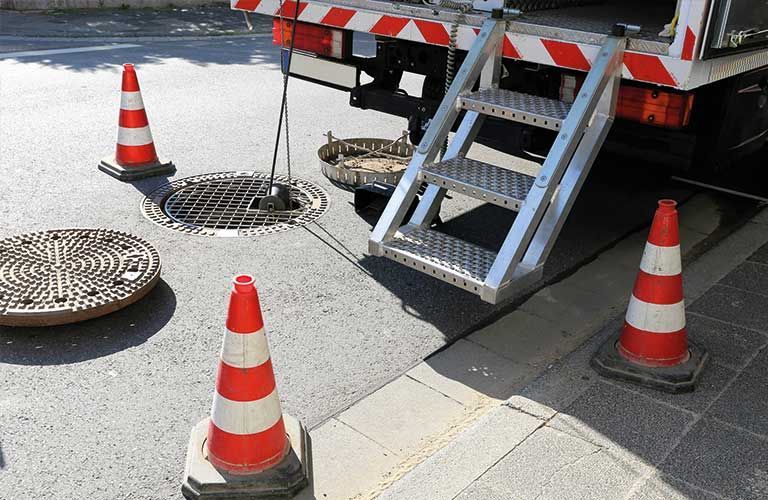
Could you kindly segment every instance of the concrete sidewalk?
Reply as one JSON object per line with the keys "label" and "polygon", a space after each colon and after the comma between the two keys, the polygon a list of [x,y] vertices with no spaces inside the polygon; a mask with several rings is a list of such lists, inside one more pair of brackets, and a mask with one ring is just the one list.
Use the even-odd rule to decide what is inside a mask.
{"label": "concrete sidewalk", "polygon": [[[573,437],[564,429],[575,424],[565,418],[572,406],[576,419],[580,408],[598,411],[594,398],[606,397],[606,414],[611,415],[613,394],[606,395],[599,389],[627,390],[609,382],[600,382],[587,365],[592,353],[606,336],[616,331],[625,310],[647,235],[647,228],[632,234],[565,279],[540,290],[506,315],[424,360],[404,374],[312,430],[315,473],[312,488],[301,494],[300,499],[370,499],[374,498],[439,500],[454,498],[492,475],[503,459],[539,432],[559,432],[582,448],[560,458],[559,442],[536,443],[529,453],[543,457],[517,455],[509,461],[521,464],[523,470],[540,468],[536,477],[521,475],[519,487],[547,483],[560,466],[558,460],[581,460],[580,450],[591,453],[606,444],[591,435]],[[750,223],[685,271],[689,303],[747,258],[759,246],[768,242],[767,216]],[[701,193],[679,207],[683,262],[694,259],[723,237],[722,198]],[[648,436],[643,449],[668,443],[669,432],[683,431],[676,420],[668,431],[663,410],[642,417],[636,428]],[[491,486],[468,494],[464,498],[535,498],[535,490],[515,489],[517,470],[502,479],[488,480]],[[624,425],[636,418],[631,407],[614,422],[601,413],[595,417],[597,432],[613,438],[626,432],[631,444],[646,439]],[[711,324],[690,314],[692,337],[708,346],[716,359],[727,355],[714,343]],[[678,399],[682,405],[688,397],[700,402],[712,394],[710,377],[723,374],[721,366],[713,364],[698,392]],[[645,473],[660,456],[640,454],[626,463]],[[757,331],[740,332],[759,350],[768,339]],[[570,480],[562,480],[562,489],[540,498],[567,498]],[[577,498],[608,498],[603,490],[578,491]],[[572,478],[589,489],[596,477]],[[652,425],[662,427],[656,434],[647,432]],[[733,365],[729,370],[744,369],[742,365]],[[621,491],[611,484],[606,491]],[[701,340],[709,333],[710,344]],[[551,444],[552,450],[538,451]],[[497,492],[491,485],[502,484]],[[623,399],[633,400],[635,392]]]}
{"label": "concrete sidewalk", "polygon": [[212,5],[183,8],[151,9],[110,9],[39,12],[22,12],[0,11],[0,37],[93,39],[100,38],[185,37],[245,35],[271,33],[272,19],[268,16],[252,16],[254,31],[248,31],[242,12],[231,10],[229,5]]}
{"label": "concrete sidewalk", "polygon": [[684,270],[689,338],[708,349],[712,358],[695,393],[672,395],[602,378],[589,368],[589,359],[601,344],[621,327],[621,314],[584,345],[458,435],[380,495],[381,499],[570,499],[768,499],[768,287],[768,211],[764,211]]}

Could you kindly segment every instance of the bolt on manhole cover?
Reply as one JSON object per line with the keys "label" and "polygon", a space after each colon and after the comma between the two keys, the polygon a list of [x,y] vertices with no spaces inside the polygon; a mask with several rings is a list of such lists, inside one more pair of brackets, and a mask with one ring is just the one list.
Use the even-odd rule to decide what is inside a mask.
{"label": "bolt on manhole cover", "polygon": [[105,229],[63,229],[24,234],[0,240],[0,326],[49,326],[75,322],[100,316],[122,308],[144,297],[155,285],[159,279],[161,266],[158,252],[147,242],[131,234]]}
{"label": "bolt on manhole cover", "polygon": [[[306,225],[322,216],[328,208],[328,196],[318,185],[292,176],[290,189],[292,204],[289,210],[272,212],[258,209],[258,200],[268,193],[269,175],[264,173],[242,172],[228,172],[201,175],[178,180],[162,186],[147,196],[142,204],[142,212],[150,220],[162,226],[186,233],[209,236],[253,236],[280,232]],[[275,176],[275,183],[288,184],[288,178],[284,176]]]}

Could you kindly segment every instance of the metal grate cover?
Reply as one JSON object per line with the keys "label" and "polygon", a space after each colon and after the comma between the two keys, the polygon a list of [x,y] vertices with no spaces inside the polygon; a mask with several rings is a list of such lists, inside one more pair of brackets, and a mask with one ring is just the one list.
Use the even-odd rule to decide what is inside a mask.
{"label": "metal grate cover", "polygon": [[[255,173],[245,171],[208,174],[177,180],[163,186],[151,193],[142,203],[142,212],[150,220],[164,227],[190,234],[225,237],[252,236],[281,232],[305,225],[317,219],[327,211],[329,204],[327,195],[318,185],[292,176],[291,199],[296,203],[292,210],[272,212],[251,208],[253,199],[267,195],[269,175],[265,173]],[[275,182],[287,184],[288,180],[286,176],[275,176]]]}
{"label": "metal grate cover", "polygon": [[0,326],[49,326],[75,322],[100,316],[127,306],[145,296],[159,280],[161,267],[159,254],[149,243],[128,233],[104,229],[62,229],[20,235],[0,240]]}

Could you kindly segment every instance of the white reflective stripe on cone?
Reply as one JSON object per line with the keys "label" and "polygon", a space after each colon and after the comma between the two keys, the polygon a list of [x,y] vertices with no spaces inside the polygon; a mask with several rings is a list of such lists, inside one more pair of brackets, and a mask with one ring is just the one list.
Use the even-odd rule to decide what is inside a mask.
{"label": "white reflective stripe on cone", "polygon": [[141,146],[149,144],[153,142],[149,126],[137,128],[131,128],[119,127],[117,143],[124,146]]}
{"label": "white reflective stripe on cone", "polygon": [[231,434],[244,435],[253,434],[265,431],[275,425],[282,416],[279,398],[276,389],[267,396],[259,400],[247,402],[232,401],[215,392],[211,414],[211,418],[216,427]]}
{"label": "white reflective stripe on cone", "polygon": [[637,329],[653,333],[670,333],[678,331],[684,328],[686,323],[685,316],[685,306],[683,300],[675,304],[653,304],[642,301],[633,295],[630,300],[626,315],[626,322]]}
{"label": "white reflective stripe on cone", "polygon": [[121,94],[121,101],[120,108],[124,110],[139,110],[144,109],[143,99],[140,92],[129,92],[123,91]]}
{"label": "white reflective stripe on cone", "polygon": [[253,368],[261,365],[270,359],[270,355],[264,329],[263,328],[257,332],[245,334],[236,333],[228,330],[225,335],[221,355],[221,360],[230,366],[238,368]]}
{"label": "white reflective stripe on cone", "polygon": [[640,266],[640,269],[646,273],[659,276],[674,276],[682,273],[681,264],[681,254],[679,245],[668,247],[657,246],[647,241],[643,254]]}

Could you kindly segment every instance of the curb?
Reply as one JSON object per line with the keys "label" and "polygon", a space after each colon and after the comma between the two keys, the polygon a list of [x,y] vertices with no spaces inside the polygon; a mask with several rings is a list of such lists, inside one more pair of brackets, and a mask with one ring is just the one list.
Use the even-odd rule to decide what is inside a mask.
{"label": "curb", "polygon": [[[560,410],[590,387],[579,374],[584,372],[580,368],[566,377],[560,372],[576,363],[587,365],[586,361],[603,341],[616,330],[623,319],[623,314],[618,314],[605,322],[586,337],[581,345],[543,371],[524,387],[513,390],[516,394],[493,408],[452,440],[449,444],[411,470],[394,470],[363,498],[399,499],[403,498],[435,500],[453,498],[465,490],[496,463],[514,450],[560,414]],[[686,283],[686,301],[693,301],[735,268],[757,249],[768,243],[768,233],[764,230],[768,222],[768,209],[749,216],[745,221],[685,266],[685,270],[690,276]],[[465,460],[474,447],[488,452],[474,460]],[[508,434],[516,428],[531,429],[517,436],[509,443]],[[494,420],[500,421],[504,425],[493,425]],[[497,445],[501,440],[507,440],[504,446]],[[689,247],[689,254],[696,255],[695,251]],[[717,234],[717,227],[710,234]],[[568,379],[564,384],[563,377]]]}
{"label": "curb", "polygon": [[[313,493],[326,498],[372,499],[405,480],[409,473],[426,463],[484,418],[572,353],[576,352],[607,324],[624,312],[648,231],[644,228],[620,241],[575,272],[535,293],[515,310],[432,355],[412,369],[357,402],[312,431],[316,458],[328,454],[339,457],[331,463],[316,459]],[[685,239],[682,253],[695,255],[695,247],[717,233],[721,223],[721,213],[712,197],[699,194],[680,207],[681,237]]]}

